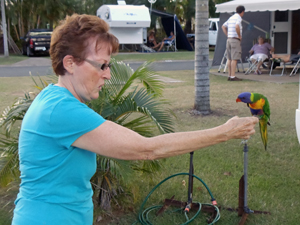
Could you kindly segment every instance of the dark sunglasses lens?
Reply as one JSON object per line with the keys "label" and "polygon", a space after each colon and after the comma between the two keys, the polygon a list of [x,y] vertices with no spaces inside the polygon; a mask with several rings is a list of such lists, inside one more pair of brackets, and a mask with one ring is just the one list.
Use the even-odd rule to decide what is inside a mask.
{"label": "dark sunglasses lens", "polygon": [[106,70],[111,67],[111,66],[110,62],[109,64],[103,64],[101,68],[102,70]]}

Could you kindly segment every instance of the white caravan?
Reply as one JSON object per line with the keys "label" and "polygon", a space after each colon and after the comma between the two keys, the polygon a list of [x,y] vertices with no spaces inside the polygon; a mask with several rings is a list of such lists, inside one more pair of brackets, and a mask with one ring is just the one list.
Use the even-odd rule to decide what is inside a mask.
{"label": "white caravan", "polygon": [[133,5],[102,5],[97,11],[97,16],[102,19],[108,23],[110,27],[110,32],[116,36],[119,40],[119,44],[142,44],[147,42],[147,27],[151,27],[150,26],[151,19],[150,18],[149,9],[143,5],[139,6]]}

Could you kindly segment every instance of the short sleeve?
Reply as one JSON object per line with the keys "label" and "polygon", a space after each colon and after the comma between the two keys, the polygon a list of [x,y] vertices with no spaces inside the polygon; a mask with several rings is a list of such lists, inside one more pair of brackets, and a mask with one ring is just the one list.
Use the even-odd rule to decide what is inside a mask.
{"label": "short sleeve", "polygon": [[236,21],[236,25],[237,23],[241,28],[241,24],[242,20],[239,16]]}
{"label": "short sleeve", "polygon": [[65,148],[69,148],[79,137],[88,132],[91,131],[101,125],[105,120],[104,118],[86,105],[80,102],[76,98],[75,100],[71,99],[67,99],[59,102],[55,107],[51,114],[50,121],[50,126],[52,129],[51,133],[56,137],[53,137],[57,140],[58,144],[65,147]]}
{"label": "short sleeve", "polygon": [[228,27],[228,19],[223,25],[223,26]]}

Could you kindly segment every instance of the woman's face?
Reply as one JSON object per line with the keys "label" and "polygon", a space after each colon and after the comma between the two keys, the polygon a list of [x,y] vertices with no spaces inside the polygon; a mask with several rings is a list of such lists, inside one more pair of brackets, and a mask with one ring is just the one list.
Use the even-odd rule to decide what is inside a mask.
{"label": "woman's face", "polygon": [[258,41],[258,42],[260,45],[264,43],[264,39],[263,38],[259,38]]}
{"label": "woman's face", "polygon": [[75,67],[73,71],[73,84],[75,97],[82,102],[91,101],[89,100],[95,99],[99,97],[99,92],[104,84],[106,80],[111,79],[110,68],[103,69],[105,70],[100,69],[98,65],[109,64],[111,56],[110,54],[111,50],[111,45],[104,43],[97,46],[98,50],[96,52],[95,49],[96,41],[90,41],[87,53],[86,60],[84,60],[82,64],[78,65],[75,62]]}

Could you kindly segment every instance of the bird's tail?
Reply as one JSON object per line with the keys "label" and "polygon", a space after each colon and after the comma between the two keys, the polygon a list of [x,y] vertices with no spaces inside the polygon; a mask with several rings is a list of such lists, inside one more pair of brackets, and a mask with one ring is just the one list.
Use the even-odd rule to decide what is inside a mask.
{"label": "bird's tail", "polygon": [[267,149],[267,143],[268,139],[267,128],[267,121],[264,119],[260,119],[259,122],[260,131],[262,140],[265,148],[266,151]]}

